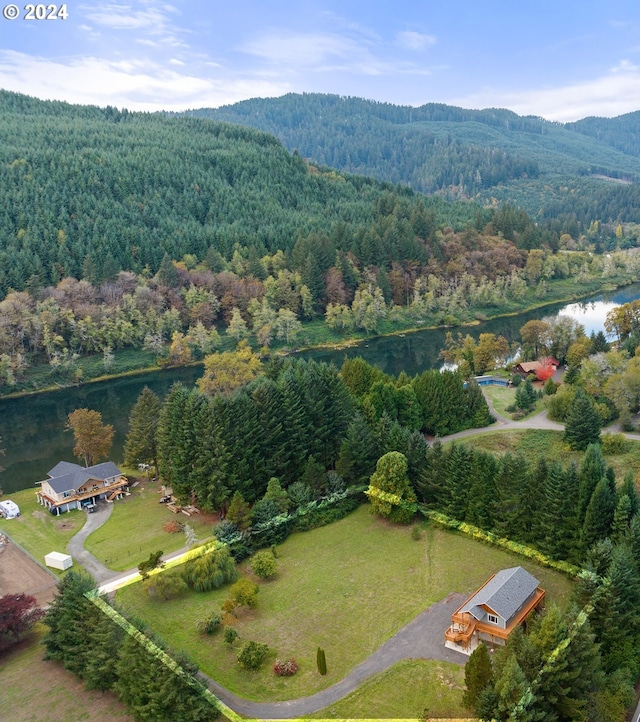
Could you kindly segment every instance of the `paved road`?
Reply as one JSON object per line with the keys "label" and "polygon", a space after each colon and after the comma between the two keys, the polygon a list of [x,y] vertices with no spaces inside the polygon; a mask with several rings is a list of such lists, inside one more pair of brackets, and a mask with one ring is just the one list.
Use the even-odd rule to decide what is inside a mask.
{"label": "paved road", "polygon": [[84,547],[84,543],[89,535],[105,523],[109,518],[113,510],[113,503],[99,502],[94,513],[86,513],[86,520],[85,524],[81,530],[69,540],[67,547],[69,554],[78,562],[93,576],[97,583],[101,583],[113,578],[115,573],[104,565],[89,552]]}
{"label": "paved road", "polygon": [[[368,678],[384,671],[402,659],[433,659],[447,661],[462,665],[469,659],[464,655],[444,647],[443,635],[450,622],[451,615],[464,599],[461,594],[451,594],[419,615],[397,633],[343,679],[332,686],[312,696],[282,702],[268,703],[253,702],[239,697],[203,674],[199,675],[215,695],[236,712],[249,717],[265,719],[284,719],[305,716],[321,710],[338,701],[358,688]],[[113,591],[138,573],[136,569],[117,574],[110,570],[83,548],[84,540],[96,529],[107,521],[113,508],[113,504],[104,504],[93,514],[88,514],[86,523],[82,530],[69,541],[68,549],[72,556],[90,572],[99,583],[101,592]],[[489,431],[513,429],[542,429],[563,430],[563,426],[548,419],[546,411],[522,421],[514,421],[506,418],[497,413],[485,394],[491,411],[497,423],[481,429],[473,429],[442,437],[442,441],[464,438]],[[188,551],[184,549],[165,556],[165,560],[176,558]],[[640,434],[624,434],[627,438],[640,440]],[[613,426],[610,431],[618,431]]]}
{"label": "paved road", "polygon": [[[215,695],[237,713],[250,717],[265,719],[284,719],[304,716],[321,710],[341,699],[355,690],[368,678],[384,671],[402,659],[434,659],[447,661],[462,665],[468,658],[464,655],[444,647],[443,638],[444,632],[449,625],[452,613],[463,602],[463,595],[451,594],[445,599],[433,605],[410,622],[340,681],[328,688],[311,696],[289,701],[270,703],[260,703],[244,699],[231,692],[204,674],[199,675]],[[97,580],[101,594],[114,591],[131,579],[138,576],[137,569],[117,574],[106,567],[83,547],[86,538],[109,519],[114,505],[105,503],[99,505],[95,513],[88,514],[84,527],[69,541],[68,552]],[[179,558],[189,552],[186,548],[162,557],[166,561]]]}

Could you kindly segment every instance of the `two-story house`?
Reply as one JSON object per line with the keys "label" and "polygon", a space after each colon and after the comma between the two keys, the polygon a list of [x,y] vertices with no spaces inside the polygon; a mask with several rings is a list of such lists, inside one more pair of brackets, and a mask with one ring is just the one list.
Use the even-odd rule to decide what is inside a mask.
{"label": "two-story house", "polygon": [[445,646],[470,655],[480,641],[486,642],[492,649],[496,644],[504,645],[511,632],[525,621],[529,614],[539,607],[545,596],[545,592],[539,586],[539,581],[522,567],[515,567],[499,571],[494,575],[463,604],[453,613],[451,625],[445,633]]}
{"label": "two-story house", "polygon": [[121,497],[128,492],[128,481],[113,462],[105,462],[86,468],[74,463],[62,461],[48,472],[48,479],[41,482],[40,489],[37,493],[38,502],[49,509],[51,513],[56,515],[71,510],[93,505],[100,499],[114,500]]}

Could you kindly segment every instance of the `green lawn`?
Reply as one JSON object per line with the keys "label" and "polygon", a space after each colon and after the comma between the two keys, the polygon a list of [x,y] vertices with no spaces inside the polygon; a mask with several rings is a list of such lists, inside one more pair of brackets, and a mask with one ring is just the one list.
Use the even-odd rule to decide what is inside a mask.
{"label": "green lawn", "polygon": [[[132,490],[131,495],[115,502],[113,511],[109,520],[86,540],[85,547],[107,566],[115,571],[122,571],[135,567],[153,552],[161,549],[165,554],[177,550],[187,545],[184,533],[171,534],[163,530],[164,523],[175,520],[191,525],[200,541],[211,536],[213,516],[205,514],[185,515],[172,513],[165,505],[158,502],[160,497],[158,484],[143,482]],[[69,539],[82,528],[86,520],[86,513],[76,510],[55,517],[36,502],[35,489],[28,489],[6,496],[18,504],[22,515],[15,519],[0,519],[0,531],[5,531],[43,564],[45,554],[54,551],[65,552]],[[53,569],[59,576],[64,573]]]}
{"label": "green lawn", "polygon": [[[583,457],[583,452],[571,451],[568,446],[563,440],[563,432],[548,430],[523,429],[519,430],[491,431],[463,439],[463,443],[473,447],[500,454],[508,451],[521,453],[530,461],[535,461],[541,456],[548,460],[557,460],[565,464],[573,461],[579,465]],[[606,455],[605,462],[614,468],[618,482],[622,481],[626,473],[633,471],[635,478],[640,477],[640,442],[628,440],[625,453]]]}
{"label": "green lawn", "polygon": [[[43,564],[45,555],[52,551],[65,552],[67,543],[71,537],[81,529],[85,522],[85,513],[75,510],[64,514],[58,517],[53,516],[42,506],[36,502],[36,489],[32,488],[14,493],[5,497],[14,501],[20,508],[21,516],[14,519],[0,519],[0,531],[6,531],[10,537],[21,545]],[[62,575],[58,570],[52,569],[53,572]]]}
{"label": "green lawn", "polygon": [[[511,418],[512,413],[506,409],[514,403],[516,391],[515,387],[505,387],[489,385],[481,388],[490,399],[497,413],[509,419]],[[521,420],[526,419],[544,410],[544,400],[539,398],[530,412],[523,416]]]}
{"label": "green lawn", "polygon": [[449,719],[453,717],[469,718],[470,713],[462,705],[462,694],[464,690],[464,667],[440,661],[416,660],[406,660],[395,665],[384,672],[371,678],[351,694],[312,717],[331,719],[360,719],[372,716],[377,718],[398,719],[410,717],[420,719],[427,717]]}
{"label": "green lawn", "polygon": [[[572,582],[557,573],[539,567],[515,555],[432,526],[415,542],[408,527],[393,526],[370,514],[366,505],[343,520],[311,532],[295,534],[278,548],[280,572],[276,580],[260,583],[259,609],[245,613],[234,623],[240,636],[234,650],[226,647],[221,634],[201,638],[195,624],[209,613],[220,608],[228,590],[191,595],[167,603],[149,599],[140,583],[119,591],[117,601],[127,610],[143,619],[175,649],[185,650],[203,670],[224,686],[245,697],[265,701],[285,700],[310,695],[337,682],[420,612],[452,592],[470,593],[480,586],[488,576],[501,568],[522,565],[539,577],[551,600],[566,601]],[[301,668],[292,678],[277,678],[268,664],[258,673],[243,673],[234,662],[240,642],[248,640],[265,642],[273,649],[273,656],[296,658]],[[329,672],[324,678],[316,674],[316,646],[325,648]],[[403,716],[413,716],[417,710],[406,707]],[[369,713],[378,716],[378,710],[370,709]]]}
{"label": "green lawn", "polygon": [[40,627],[39,631],[3,655],[0,667],[0,682],[1,696],[0,719],[13,722],[80,722],[86,720],[99,720],[105,722],[133,720],[126,709],[111,692],[88,691],[81,680],[65,670],[59,662],[43,661],[44,649],[40,643],[45,627]]}
{"label": "green lawn", "polygon": [[199,541],[211,536],[213,519],[210,515],[202,514],[185,515],[172,513],[164,504],[160,504],[160,486],[156,483],[144,481],[131,490],[131,495],[115,502],[112,514],[108,522],[90,535],[85,543],[85,548],[112,570],[122,571],[135,567],[152,553],[159,550],[167,553],[178,550],[186,545],[185,535],[181,533],[168,533],[162,528],[167,522],[176,521],[188,524],[193,528]]}

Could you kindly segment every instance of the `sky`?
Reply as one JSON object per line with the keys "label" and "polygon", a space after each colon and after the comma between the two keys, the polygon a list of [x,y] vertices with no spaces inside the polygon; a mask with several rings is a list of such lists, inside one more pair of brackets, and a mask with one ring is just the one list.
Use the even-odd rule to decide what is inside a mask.
{"label": "sky", "polygon": [[[224,0],[128,0],[66,3],[66,19],[26,19],[24,5],[9,6],[2,0],[0,22],[0,87],[41,98],[149,111],[217,107],[253,97],[275,97],[291,92],[322,92],[415,106],[435,101],[467,108],[500,107],[565,123],[592,115],[611,117],[640,109],[640,2],[633,0],[400,0],[389,2],[370,0]],[[5,17],[18,7],[16,20]]]}

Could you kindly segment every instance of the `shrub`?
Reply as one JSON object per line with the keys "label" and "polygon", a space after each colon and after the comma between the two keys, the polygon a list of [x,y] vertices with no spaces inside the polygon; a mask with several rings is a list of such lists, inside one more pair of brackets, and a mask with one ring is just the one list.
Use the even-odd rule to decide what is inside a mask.
{"label": "shrub", "polygon": [[249,670],[256,670],[260,668],[264,662],[269,652],[269,647],[265,644],[252,641],[247,641],[242,647],[237,656],[237,661],[242,668]]}
{"label": "shrub", "polygon": [[229,645],[232,645],[238,637],[238,633],[236,629],[230,626],[226,626],[224,630],[224,642]]}
{"label": "shrub", "polygon": [[327,672],[326,657],[325,652],[323,648],[318,647],[317,652],[317,665],[318,671],[321,675],[325,676]]}
{"label": "shrub", "polygon": [[200,592],[211,591],[237,579],[236,563],[227,547],[216,548],[214,543],[201,547],[198,551],[198,555],[186,562],[183,573],[183,577],[190,588]]}
{"label": "shrub", "polygon": [[616,434],[606,433],[601,436],[601,442],[602,452],[604,455],[611,454],[617,454],[626,452],[628,445],[626,437],[622,434]]}
{"label": "shrub", "polygon": [[233,613],[236,608],[240,606],[247,606],[250,608],[256,608],[258,603],[257,596],[259,590],[257,585],[247,577],[242,577],[232,586],[229,595],[222,606],[223,610],[229,613]]}
{"label": "shrub", "polygon": [[293,676],[298,670],[298,666],[294,659],[290,659],[284,660],[276,659],[273,669],[274,669],[274,673],[278,676]]}
{"label": "shrub", "polygon": [[164,566],[164,563],[160,560],[164,552],[160,550],[150,554],[149,558],[138,565],[138,570],[142,578],[145,579],[149,576],[150,571],[158,567]]}
{"label": "shrub", "polygon": [[254,555],[251,561],[251,569],[255,575],[262,579],[268,579],[274,577],[278,570],[278,566],[273,554],[269,551],[260,551]]}
{"label": "shrub", "polygon": [[235,523],[229,520],[224,520],[214,527],[214,535],[216,539],[222,543],[227,544],[231,543],[241,536],[238,528]]}
{"label": "shrub", "polygon": [[514,373],[511,377],[511,385],[517,388],[522,382],[522,378],[520,374],[516,373]]}
{"label": "shrub", "polygon": [[164,523],[163,530],[166,532],[172,534],[180,532],[183,530],[184,526],[181,522],[174,520]]}
{"label": "shrub", "polygon": [[294,509],[309,503],[313,497],[310,487],[302,482],[298,481],[292,484],[288,489],[288,494],[291,504]]}
{"label": "shrub", "polygon": [[221,618],[218,613],[214,613],[209,616],[198,623],[198,630],[203,634],[211,635],[218,631],[220,627],[221,623]]}
{"label": "shrub", "polygon": [[155,575],[145,582],[145,587],[147,592],[150,597],[158,598],[165,601],[176,598],[184,594],[188,591],[188,586],[180,574],[170,574],[166,573]]}

